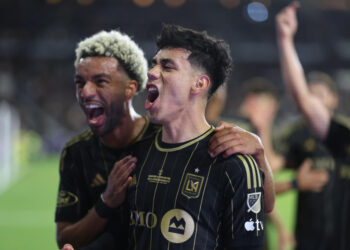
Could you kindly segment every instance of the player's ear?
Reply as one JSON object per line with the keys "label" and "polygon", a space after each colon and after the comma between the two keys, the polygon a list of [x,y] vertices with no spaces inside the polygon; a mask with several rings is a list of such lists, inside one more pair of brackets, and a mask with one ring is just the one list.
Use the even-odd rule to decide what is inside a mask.
{"label": "player's ear", "polygon": [[134,97],[137,91],[138,87],[138,82],[135,80],[130,80],[126,83],[125,92],[125,97],[127,101],[128,101]]}
{"label": "player's ear", "polygon": [[194,83],[191,88],[191,94],[198,94],[207,91],[209,89],[210,85],[211,84],[210,79],[208,75],[199,75],[196,79]]}

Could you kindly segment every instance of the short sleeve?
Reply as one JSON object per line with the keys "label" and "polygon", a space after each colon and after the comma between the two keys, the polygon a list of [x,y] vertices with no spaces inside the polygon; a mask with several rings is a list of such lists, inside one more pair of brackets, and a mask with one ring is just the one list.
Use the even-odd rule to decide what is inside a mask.
{"label": "short sleeve", "polygon": [[336,157],[345,157],[350,155],[350,125],[346,123],[333,118],[331,121],[329,130],[327,136],[325,140],[325,144],[331,153]]}
{"label": "short sleeve", "polygon": [[68,147],[62,151],[61,155],[59,171],[60,177],[58,194],[57,198],[55,220],[56,222],[63,221],[68,221],[73,222],[77,221],[85,215],[89,211],[86,207],[86,197],[85,199],[86,194],[79,183],[81,178],[78,173],[77,164],[73,159],[72,154]]}
{"label": "short sleeve", "polygon": [[253,157],[246,155],[238,155],[225,163],[225,202],[224,213],[222,223],[223,223],[222,232],[224,245],[226,249],[259,249],[263,246],[264,236],[264,216],[263,201],[264,193],[263,189],[264,179],[263,172],[259,168]]}

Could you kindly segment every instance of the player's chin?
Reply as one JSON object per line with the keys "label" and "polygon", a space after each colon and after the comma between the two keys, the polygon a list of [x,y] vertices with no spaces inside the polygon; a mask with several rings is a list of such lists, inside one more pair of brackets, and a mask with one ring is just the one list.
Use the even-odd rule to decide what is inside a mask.
{"label": "player's chin", "polygon": [[152,112],[151,110],[147,110],[147,114],[149,119],[152,123],[159,124],[160,122],[160,120],[154,111]]}
{"label": "player's chin", "polygon": [[90,125],[90,127],[95,136],[101,137],[107,135],[111,130],[107,128],[106,127],[104,124],[103,125],[95,126]]}

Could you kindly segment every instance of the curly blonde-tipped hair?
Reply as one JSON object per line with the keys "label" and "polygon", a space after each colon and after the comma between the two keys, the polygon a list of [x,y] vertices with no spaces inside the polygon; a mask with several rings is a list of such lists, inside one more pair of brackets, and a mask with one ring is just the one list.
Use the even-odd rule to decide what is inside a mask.
{"label": "curly blonde-tipped hair", "polygon": [[76,68],[81,58],[102,56],[103,57],[113,57],[117,59],[129,76],[132,79],[136,80],[139,84],[138,90],[143,89],[145,86],[147,79],[147,62],[143,52],[140,48],[129,36],[118,31],[113,30],[108,32],[102,31],[94,35],[79,42],[78,46],[76,50],[76,59],[74,64]]}

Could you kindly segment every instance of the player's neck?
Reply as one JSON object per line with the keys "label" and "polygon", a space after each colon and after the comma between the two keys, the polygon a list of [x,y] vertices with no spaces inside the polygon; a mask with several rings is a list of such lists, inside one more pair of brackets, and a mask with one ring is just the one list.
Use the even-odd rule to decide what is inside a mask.
{"label": "player's neck", "polygon": [[179,143],[184,142],[190,140],[199,136],[209,129],[211,127],[208,123],[205,118],[204,111],[202,112],[188,112],[184,115],[174,118],[170,122],[163,124],[162,131],[162,141],[168,143]]}
{"label": "player's neck", "polygon": [[129,104],[127,110],[124,115],[120,123],[116,126],[112,132],[106,135],[101,137],[102,142],[107,146],[112,147],[124,147],[128,145],[139,135],[146,123],[146,119],[135,112],[131,104]]}

